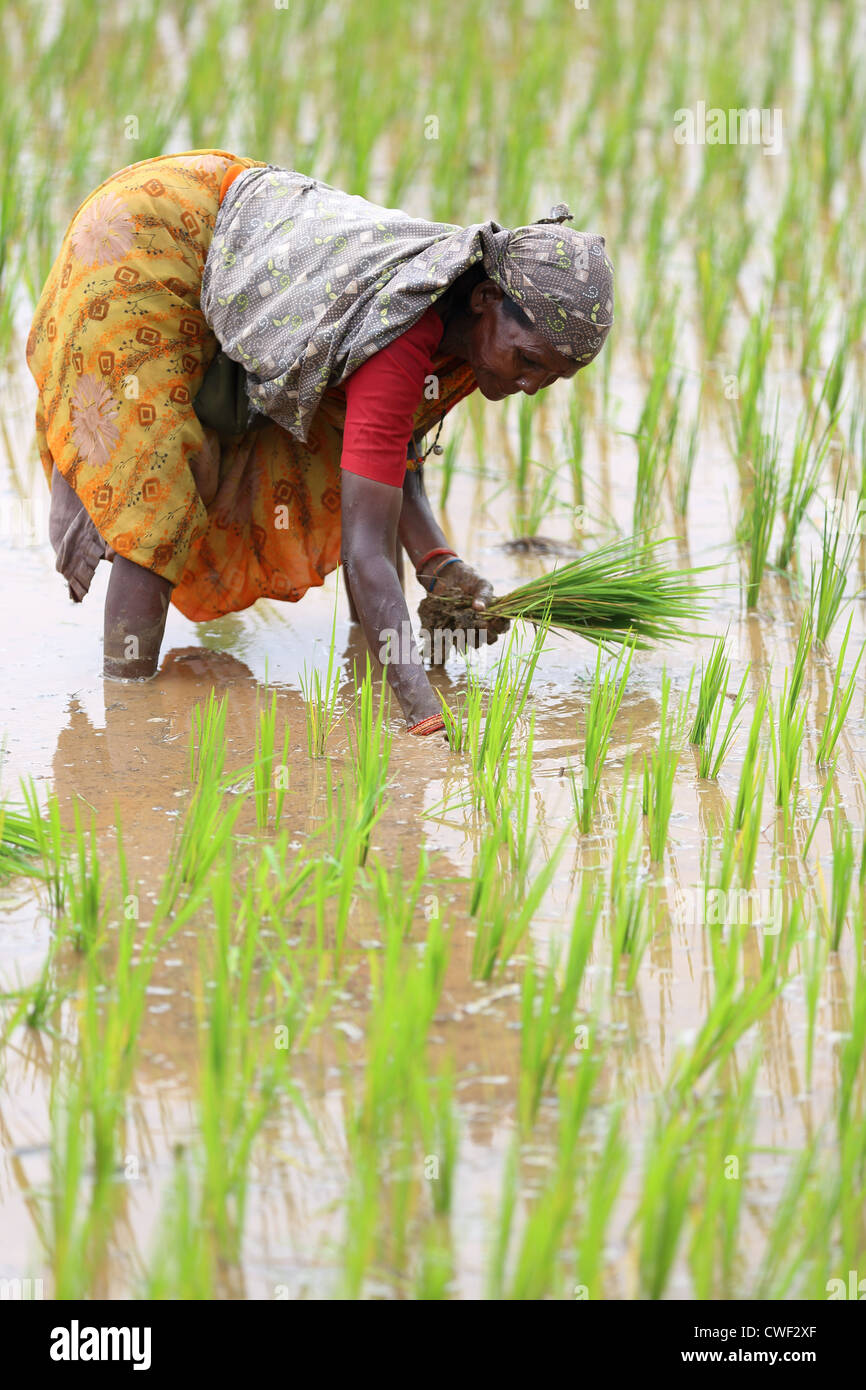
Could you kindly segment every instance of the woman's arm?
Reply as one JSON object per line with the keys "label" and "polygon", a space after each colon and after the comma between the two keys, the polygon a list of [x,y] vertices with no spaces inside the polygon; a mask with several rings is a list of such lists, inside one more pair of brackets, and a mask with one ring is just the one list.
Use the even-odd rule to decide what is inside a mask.
{"label": "woman's arm", "polygon": [[[403,486],[403,503],[399,522],[398,535],[416,571],[421,560],[433,550],[449,546],[448,541],[432,512],[424,485],[422,464],[414,470],[407,470]],[[472,607],[482,611],[493,595],[492,585],[462,561],[447,565],[442,574],[443,581],[459,588],[472,598]],[[424,579],[424,587],[428,587],[431,581]],[[431,588],[435,592],[435,582]]]}
{"label": "woman's arm", "polygon": [[413,636],[407,607],[395,566],[397,537],[404,497],[402,489],[349,471],[343,471],[341,494],[342,537],[341,555],[346,581],[354,600],[360,622],[371,653],[382,659],[390,634],[394,636],[388,661],[387,678],[397,697],[410,728],[441,711],[440,703],[427,677]]}

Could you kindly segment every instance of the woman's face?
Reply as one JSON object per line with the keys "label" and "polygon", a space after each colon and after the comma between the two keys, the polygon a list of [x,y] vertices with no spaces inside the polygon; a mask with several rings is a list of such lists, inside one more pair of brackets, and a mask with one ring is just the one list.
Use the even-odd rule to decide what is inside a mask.
{"label": "woman's face", "polygon": [[522,325],[505,310],[503,291],[492,280],[486,280],[474,287],[469,300],[470,322],[467,347],[467,359],[476,377],[480,391],[488,400],[500,400],[521,391],[531,396],[561,378],[570,378],[578,371],[579,364],[560,353],[533,329]]}

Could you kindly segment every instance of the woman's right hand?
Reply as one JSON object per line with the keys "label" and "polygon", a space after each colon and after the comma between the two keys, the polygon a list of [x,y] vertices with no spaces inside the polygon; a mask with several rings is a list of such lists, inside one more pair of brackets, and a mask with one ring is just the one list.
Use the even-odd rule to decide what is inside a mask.
{"label": "woman's right hand", "polygon": [[403,498],[402,489],[344,470],[341,474],[341,502],[342,524],[341,556],[345,575],[370,652],[387,667],[387,679],[401,706],[409,730],[418,728],[419,735],[437,731],[432,725],[433,715],[441,719],[441,705],[424,669],[422,658],[414,639],[407,606],[392,557],[396,554],[397,532]]}

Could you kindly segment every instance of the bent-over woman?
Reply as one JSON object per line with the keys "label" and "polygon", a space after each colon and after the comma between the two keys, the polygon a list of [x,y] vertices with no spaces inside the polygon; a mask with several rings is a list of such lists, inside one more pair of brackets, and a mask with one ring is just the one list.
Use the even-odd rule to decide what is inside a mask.
{"label": "bent-over woman", "polygon": [[[297,601],[341,562],[352,609],[374,654],[384,633],[409,630],[400,559],[404,549],[428,592],[447,579],[480,611],[493,591],[450,547],[426,500],[422,469],[446,414],[475,388],[490,400],[537,391],[578,371],[598,354],[612,322],[613,275],[602,237],[572,230],[564,204],[539,222],[509,231],[493,221],[462,227],[413,218],[279,166],[212,150],[150,158],[111,175],[76,211],[42,293],[27,344],[27,361],[38,386],[37,439],[51,493],[50,536],[73,601],[83,600],[100,559],[112,562],[104,619],[104,675],[143,680],[156,673],[169,601],[194,622],[241,610],[263,597]],[[392,654],[387,674],[412,734],[442,729],[441,707],[415,647]]]}

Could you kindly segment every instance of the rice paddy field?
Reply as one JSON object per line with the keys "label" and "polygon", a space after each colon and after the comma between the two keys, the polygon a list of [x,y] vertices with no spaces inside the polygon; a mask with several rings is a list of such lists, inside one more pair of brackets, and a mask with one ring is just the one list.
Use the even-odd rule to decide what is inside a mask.
{"label": "rice paddy field", "polygon": [[[866,966],[864,962],[866,638],[866,238],[863,233],[866,21],[855,1],[689,4],[365,0],[230,7],[219,0],[7,3],[1,23],[12,77],[0,85],[0,571],[0,802],[0,1279],[53,1299],[754,1300],[858,1298],[866,1287]],[[503,594],[635,535],[637,573],[691,571],[685,641],[609,646],[516,619],[497,643],[430,671],[452,714],[448,738],[411,739],[349,614],[338,572],[296,606],[271,602],[203,626],[170,613],[160,677],[139,687],[101,680],[103,565],[85,604],[73,607],[54,568],[24,348],[33,307],[75,207],[112,170],[161,153],[209,146],[267,159],[420,216],[516,226],[567,200],[578,228],[604,233],[617,274],[616,322],[600,358],[572,382],[493,405],[474,395],[449,416],[426,485],[451,544]],[[409,612],[424,595],[409,572]]]}

